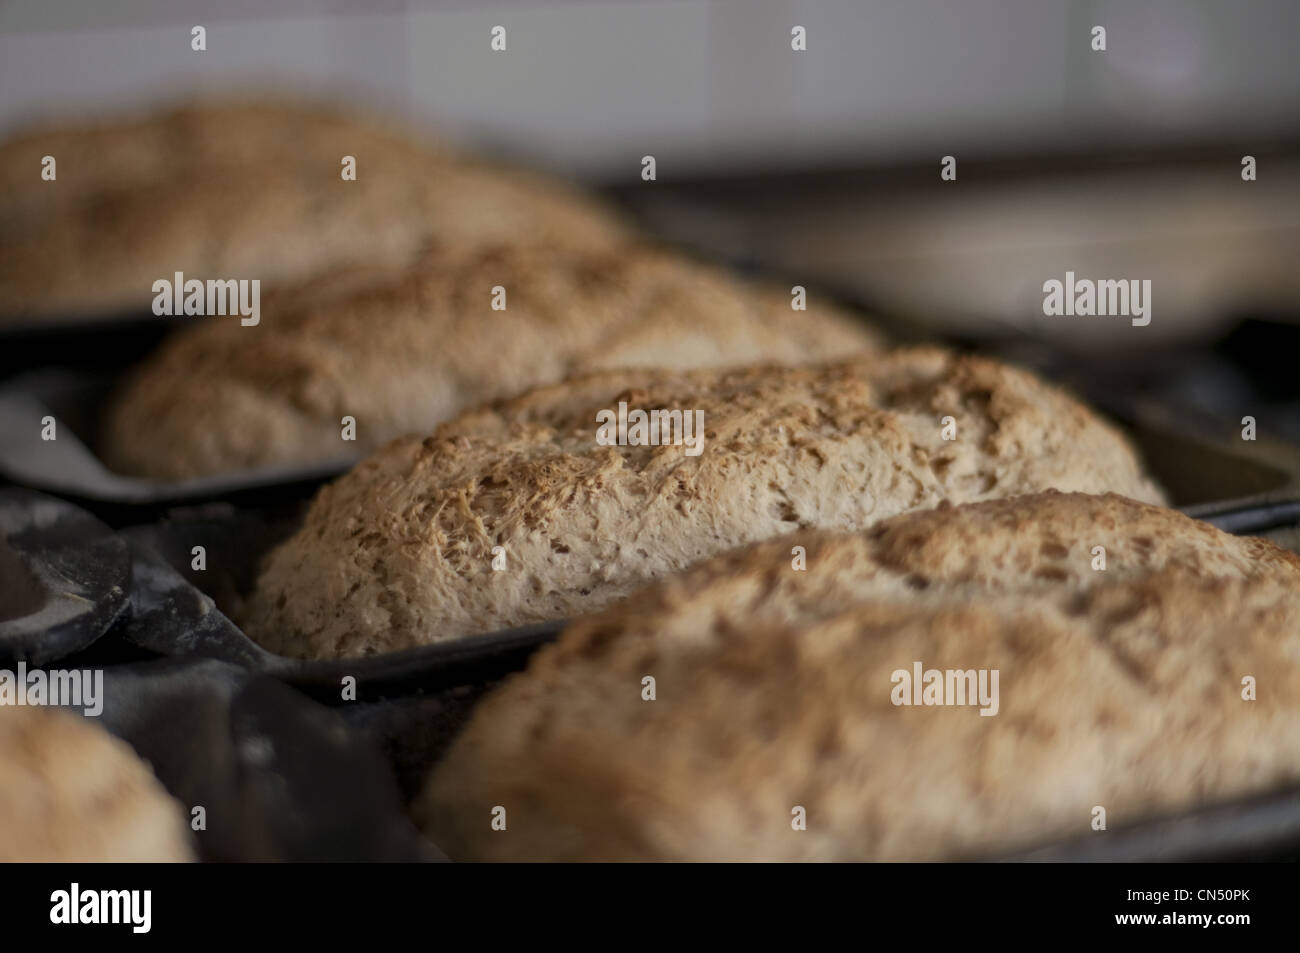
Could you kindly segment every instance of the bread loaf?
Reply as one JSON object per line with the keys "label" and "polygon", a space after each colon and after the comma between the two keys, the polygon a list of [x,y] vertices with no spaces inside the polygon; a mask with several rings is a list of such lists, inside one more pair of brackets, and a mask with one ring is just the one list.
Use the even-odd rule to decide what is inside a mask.
{"label": "bread loaf", "polygon": [[[909,513],[852,535],[810,532],[728,553],[579,622],[482,703],[415,805],[423,829],[455,860],[929,860],[1000,856],[1053,841],[1121,835],[1094,831],[1095,806],[1105,807],[1107,830],[1295,782],[1300,775],[1300,600],[1300,559],[1262,540],[1233,537],[1180,514],[1117,497],[1052,493]],[[919,662],[926,670],[999,672],[996,709],[950,693],[937,705],[899,704],[894,694]],[[1259,681],[1254,701],[1243,698],[1245,675]],[[506,810],[506,831],[489,826],[497,806]],[[791,565],[795,544],[806,549],[806,570]],[[655,700],[643,699],[645,677],[654,678]]]}
{"label": "bread loaf", "polygon": [[[397,439],[318,494],[299,532],[270,554],[243,618],[248,633],[274,652],[308,659],[362,655],[542,621],[575,617],[724,549],[802,529],[856,529],[909,510],[1045,490],[1114,491],[1142,500],[1161,500],[1123,437],[1072,398],[1027,373],[993,361],[927,347],[835,364],[687,372],[617,371],[578,377],[498,405],[468,412],[426,437]],[[603,445],[598,439],[597,415],[620,406],[702,413],[704,441],[697,456],[682,445]]]}
{"label": "bread loaf", "polygon": [[[516,243],[603,250],[631,237],[625,222],[600,203],[545,177],[464,157],[396,125],[323,108],[235,102],[193,105],[135,121],[48,130],[15,138],[0,147],[0,320],[86,319],[118,313],[149,314],[154,300],[153,282],[180,274],[196,280],[258,280],[265,292],[343,267],[402,265],[433,240],[464,250],[487,244]],[[44,154],[56,158],[58,177],[50,182],[40,178]],[[355,159],[355,178],[342,178],[344,156]]]}
{"label": "bread loaf", "polygon": [[[814,299],[808,311],[775,308],[768,293],[759,293],[717,270],[648,248],[566,253],[554,248],[499,247],[477,255],[442,249],[409,269],[361,271],[330,295],[312,285],[268,299],[260,325],[246,328],[235,318],[215,318],[169,341],[132,376],[109,412],[100,453],[120,472],[164,478],[180,478],[275,464],[312,462],[370,449],[406,432],[425,432],[463,408],[598,367],[662,365],[684,368],[759,361],[788,361],[852,353],[873,347],[876,337],[845,314]],[[356,419],[356,440],[346,444],[341,438],[343,416]]]}
{"label": "bread loaf", "polygon": [[56,710],[33,707],[0,706],[0,862],[170,862],[194,860],[182,807],[169,797],[143,761],[125,744],[90,721]]}
{"label": "bread loaf", "polygon": [[149,315],[155,298],[153,282],[182,273],[187,279],[258,280],[265,291],[343,266],[405,264],[431,239],[463,249],[508,242],[554,247],[607,248],[627,239],[625,226],[598,204],[558,185],[524,173],[465,162],[387,168],[384,157],[375,157],[353,182],[340,179],[337,155],[312,170],[258,166],[181,176],[136,189],[119,189],[76,204],[27,228],[0,231],[0,296],[6,313],[20,317],[93,316],[117,311]]}

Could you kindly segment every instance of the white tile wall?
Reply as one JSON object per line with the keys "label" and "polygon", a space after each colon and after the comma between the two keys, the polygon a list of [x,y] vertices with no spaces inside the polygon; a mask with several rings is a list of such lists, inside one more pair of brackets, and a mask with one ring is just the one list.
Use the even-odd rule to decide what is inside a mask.
{"label": "white tile wall", "polygon": [[[338,88],[449,119],[509,152],[527,154],[574,173],[607,179],[636,174],[638,157],[655,152],[662,176],[725,167],[1016,151],[1030,145],[1147,144],[1190,138],[1272,136],[1300,132],[1300,69],[1296,65],[1300,4],[1290,0],[665,0],[433,2],[374,0],[224,0],[126,0],[94,4],[0,1],[0,126],[45,113],[175,97],[188,89],[266,81],[285,86]],[[1107,25],[1110,51],[1100,56],[1087,49],[1091,24]],[[209,52],[189,51],[189,26],[199,21],[209,28]],[[809,29],[809,53],[790,52],[788,29],[797,22]],[[487,32],[497,22],[508,27],[509,51],[492,55]]]}

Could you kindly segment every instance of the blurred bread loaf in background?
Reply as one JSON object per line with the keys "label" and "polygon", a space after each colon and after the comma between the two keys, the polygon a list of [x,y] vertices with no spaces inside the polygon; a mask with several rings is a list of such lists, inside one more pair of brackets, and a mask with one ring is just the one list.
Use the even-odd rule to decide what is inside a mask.
{"label": "blurred bread loaf in background", "polygon": [[[606,249],[630,237],[626,224],[603,204],[549,177],[454,153],[393,125],[367,121],[321,108],[211,104],[167,112],[157,118],[49,132],[0,145],[0,320],[85,319],[117,313],[148,315],[154,298],[152,282],[179,273],[197,279],[259,279],[264,290],[363,262],[394,267],[412,258],[430,240],[464,249],[516,241],[563,248]],[[63,156],[56,180],[36,191],[30,186],[44,148]],[[355,180],[343,179],[343,156],[356,158]]]}
{"label": "blurred bread loaf in background", "polygon": [[[368,451],[405,432],[426,432],[464,408],[597,368],[661,366],[684,369],[765,361],[790,363],[875,350],[879,339],[852,315],[814,298],[806,311],[792,311],[788,291],[750,286],[722,271],[659,250],[628,246],[603,250],[567,250],[542,243],[466,252],[452,248],[429,253],[410,268],[366,270],[325,279],[329,291],[308,286],[284,291],[267,304],[258,327],[243,327],[237,319],[212,319],[176,335],[130,376],[106,417],[102,455],[120,472],[167,478],[193,477],[243,468],[334,459],[354,450]],[[343,415],[355,417],[358,439],[349,445],[339,435]]]}
{"label": "blurred bread loaf in background", "polygon": [[[859,529],[907,510],[1042,491],[1116,492],[1151,503],[1163,501],[1124,436],[1069,396],[1030,374],[994,361],[925,347],[831,364],[675,372],[627,369],[580,376],[497,405],[467,412],[426,437],[415,435],[395,440],[318,494],[298,533],[270,554],[244,614],[244,630],[273,652],[307,659],[362,655],[577,615],[730,547],[804,529]],[[677,410],[689,422],[702,415],[699,454],[682,445],[610,445],[598,439],[598,414],[632,408]],[[944,439],[944,418],[951,416],[955,439]],[[509,571],[493,571],[498,546]]]}
{"label": "blurred bread loaf in background", "polygon": [[148,767],[130,747],[89,720],[57,710],[35,707],[1,706],[0,711],[0,862],[173,862],[194,860],[183,808],[165,792]]}

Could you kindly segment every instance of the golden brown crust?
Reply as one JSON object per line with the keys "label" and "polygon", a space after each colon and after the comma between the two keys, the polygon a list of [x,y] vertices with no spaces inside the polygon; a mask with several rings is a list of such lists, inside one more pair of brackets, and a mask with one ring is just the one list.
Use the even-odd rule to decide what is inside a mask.
{"label": "golden brown crust", "polygon": [[[1091,836],[1094,806],[1106,808],[1108,828],[1293,782],[1300,774],[1297,697],[1288,687],[1300,682],[1300,559],[1262,540],[1235,538],[1173,512],[1120,498],[1047,494],[907,514],[857,534],[808,533],[726,554],[577,623],[482,704],[415,804],[423,828],[455,859],[915,860],[1000,855],[1058,838]],[[892,674],[919,661],[928,669],[999,670],[999,711],[987,718],[974,707],[895,706]],[[508,831],[490,830],[491,810],[506,807]],[[1258,678],[1258,700],[1242,700],[1244,675]],[[791,566],[792,546],[807,548],[806,571]],[[644,676],[656,679],[656,700],[642,700]],[[794,807],[806,811],[807,830],[791,829]],[[1106,570],[1094,570],[1096,545],[1106,547]]]}
{"label": "golden brown crust", "polygon": [[[816,303],[806,312],[778,311],[748,288],[719,271],[656,250],[632,247],[594,252],[500,246],[477,254],[442,248],[409,269],[366,269],[330,282],[345,288],[287,290],[265,304],[260,325],[243,328],[235,318],[216,318],[168,342],[135,373],[110,411],[102,451],[111,466],[123,472],[174,479],[235,469],[336,458],[351,450],[368,451],[405,432],[425,432],[461,409],[594,367],[662,365],[683,368],[765,360],[785,362],[871,350],[877,340],[868,330],[832,306]],[[343,443],[340,420],[347,414],[357,419],[357,442]],[[505,310],[492,310],[493,288],[505,289]]]}
{"label": "golden brown crust", "polygon": [[84,719],[55,710],[3,705],[0,709],[0,862],[173,862],[194,860],[182,809],[162,788],[147,767],[126,744]]}
{"label": "golden brown crust", "polygon": [[[1122,437],[1072,399],[1025,372],[989,360],[918,348],[831,365],[684,372],[638,371],[595,373],[462,415],[423,440],[416,435],[393,442],[318,495],[300,532],[269,556],[245,617],[248,632],[273,651],[303,658],[366,654],[579,614],[727,548],[801,529],[856,529],[907,510],[1058,488],[1161,500]],[[630,408],[702,410],[707,439],[699,456],[688,456],[684,446],[603,446],[596,440],[596,414],[622,401]],[[944,440],[942,420],[951,415],[956,423],[956,440]],[[492,568],[495,546],[505,555],[505,571]]]}

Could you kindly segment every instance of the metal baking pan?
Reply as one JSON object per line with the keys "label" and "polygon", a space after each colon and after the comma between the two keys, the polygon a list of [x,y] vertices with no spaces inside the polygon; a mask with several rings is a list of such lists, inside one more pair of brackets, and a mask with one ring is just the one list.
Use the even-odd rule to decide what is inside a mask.
{"label": "metal baking pan", "polygon": [[[327,704],[350,704],[342,695],[345,677],[356,679],[356,699],[361,701],[482,683],[522,668],[533,651],[557,637],[564,623],[548,623],[442,642],[401,651],[347,659],[312,661],[287,658],[270,652],[253,642],[222,612],[213,597],[186,579],[202,575],[223,603],[245,592],[257,565],[247,552],[254,541],[273,538],[272,531],[254,529],[258,517],[232,511],[230,518],[169,522],[121,531],[133,554],[132,625],[125,630],[125,637],[135,645],[158,655],[214,658],[285,681]],[[206,548],[208,569],[200,574],[191,569],[191,550],[197,544]]]}
{"label": "metal baking pan", "polygon": [[1247,861],[1300,862],[1300,788],[1292,788],[1194,809],[1175,816],[1154,819],[1004,856],[998,860],[1027,862],[1242,862]]}
{"label": "metal baking pan", "polygon": [[55,498],[24,490],[0,490],[0,664],[26,663],[40,665],[87,648],[130,612],[128,597],[132,578],[132,561],[126,542],[89,514]]}
{"label": "metal baking pan", "polygon": [[358,703],[336,709],[352,730],[383,752],[393,773],[405,804],[412,802],[423,788],[429,771],[443,756],[470,717],[476,704],[495,683],[485,683],[463,686],[428,695],[393,698],[374,703]]}
{"label": "metal baking pan", "polygon": [[[343,472],[356,462],[356,454],[308,465],[278,466],[177,481],[126,476],[112,472],[95,453],[101,414],[115,383],[115,374],[47,368],[14,378],[0,386],[0,477],[17,484],[66,496],[118,521],[126,509],[159,508],[185,502],[214,499],[255,500],[262,502],[277,495],[281,498],[306,495],[326,479]],[[42,418],[55,417],[57,440],[42,439]]]}
{"label": "metal baking pan", "polygon": [[305,661],[272,654],[247,638],[208,596],[189,583],[154,546],[188,562],[190,549],[198,540],[210,548],[216,591],[235,592],[251,577],[252,563],[233,558],[252,519],[246,516],[225,521],[166,523],[117,534],[70,503],[30,491],[0,489],[0,663],[24,661],[36,666],[94,647],[104,661],[155,656],[214,659],[284,681],[325,702],[343,705],[343,678],[355,678],[356,700],[367,700],[485,682],[522,667],[533,650],[558,635],[561,624],[538,625],[379,655],[328,661]]}
{"label": "metal baking pan", "polygon": [[161,343],[165,336],[181,326],[175,318],[154,316],[146,311],[143,315],[135,312],[108,314],[98,318],[82,315],[42,318],[0,316],[0,378],[43,367],[75,367],[85,369],[120,369],[143,358]]}
{"label": "metal baking pan", "polygon": [[1249,441],[1241,439],[1241,424],[1136,396],[1124,401],[1094,399],[1095,404],[1117,420],[1138,446],[1150,471],[1172,498],[1174,505],[1192,516],[1212,523],[1229,532],[1249,533],[1294,521],[1295,504],[1300,501],[1300,449],[1283,440],[1263,435]]}
{"label": "metal baking pan", "polygon": [[130,744],[152,767],[159,780],[189,814],[195,805],[205,808],[206,829],[192,834],[201,861],[433,861],[446,859],[417,831],[404,812],[404,803],[386,761],[370,740],[349,728],[337,713],[312,702],[278,682],[214,660],[163,660],[105,668],[103,713],[92,720]]}

